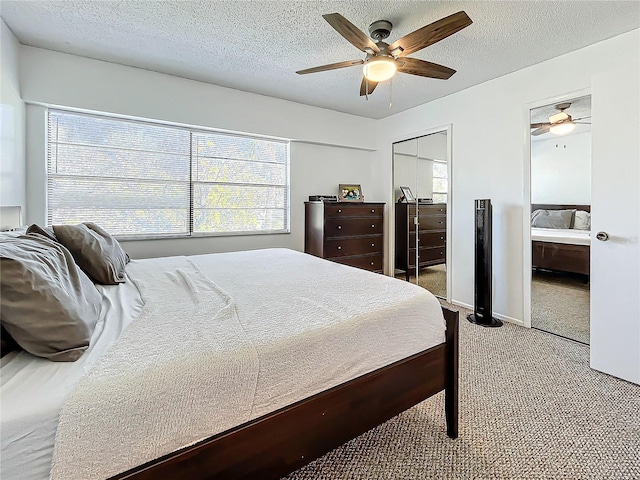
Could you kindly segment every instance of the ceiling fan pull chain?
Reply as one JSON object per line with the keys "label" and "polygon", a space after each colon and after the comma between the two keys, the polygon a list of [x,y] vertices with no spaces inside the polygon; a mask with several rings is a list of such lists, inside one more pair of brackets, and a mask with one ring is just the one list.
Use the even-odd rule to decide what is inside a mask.
{"label": "ceiling fan pull chain", "polygon": [[391,78],[390,81],[390,86],[389,93],[390,91],[389,103],[389,107],[391,110],[392,106],[392,92],[393,78]]}

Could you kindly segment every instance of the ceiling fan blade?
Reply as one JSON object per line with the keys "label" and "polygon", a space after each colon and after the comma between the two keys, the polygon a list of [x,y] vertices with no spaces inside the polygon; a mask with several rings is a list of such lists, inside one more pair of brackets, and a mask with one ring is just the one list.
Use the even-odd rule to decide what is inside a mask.
{"label": "ceiling fan blade", "polygon": [[538,128],[540,128],[546,126],[550,126],[550,123],[546,122],[542,123],[531,123],[530,127],[533,129]]}
{"label": "ceiling fan blade", "polygon": [[422,49],[439,41],[455,33],[472,24],[472,21],[463,10],[421,28],[397,40],[389,46],[389,51],[392,51],[400,46],[403,50],[398,56],[402,57]]}
{"label": "ceiling fan blade", "polygon": [[323,15],[323,18],[339,33],[347,40],[360,50],[364,52],[366,48],[371,48],[376,54],[380,51],[376,44],[363,32],[341,15],[337,13]]}
{"label": "ceiling fan blade", "polygon": [[589,122],[581,122],[575,121],[572,123],[576,124],[580,124],[591,125],[591,123]]}
{"label": "ceiling fan blade", "polygon": [[[378,82],[373,82],[375,81],[368,80],[364,77],[363,77],[360,88],[360,96],[371,94],[375,89],[378,84]],[[367,83],[368,85],[368,93],[367,90]]]}
{"label": "ceiling fan blade", "polygon": [[404,73],[426,77],[441,79],[448,79],[457,71],[445,66],[418,59],[405,57],[397,62],[400,63],[404,62],[404,65],[398,67],[398,71]]}
{"label": "ceiling fan blade", "polygon": [[296,73],[301,75],[306,74],[319,72],[348,67],[364,64],[364,60],[350,60],[352,61],[347,61],[330,64],[325,65],[311,68],[298,71]]}
{"label": "ceiling fan blade", "polygon": [[547,125],[540,127],[535,130],[531,132],[531,135],[536,136],[546,133],[550,130],[551,126],[552,125],[548,124]]}

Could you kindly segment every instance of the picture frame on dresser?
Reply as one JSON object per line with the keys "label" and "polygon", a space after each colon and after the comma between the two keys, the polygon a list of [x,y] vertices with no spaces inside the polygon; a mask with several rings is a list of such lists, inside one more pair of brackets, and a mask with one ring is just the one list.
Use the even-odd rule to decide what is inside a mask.
{"label": "picture frame on dresser", "polygon": [[415,202],[415,198],[409,187],[405,187],[401,186],[399,187],[402,193],[403,198],[403,202],[407,203],[411,203]]}
{"label": "picture frame on dresser", "polygon": [[364,194],[363,196],[361,185],[357,184],[339,184],[339,196],[338,200],[341,202],[353,202],[360,203],[364,202]]}

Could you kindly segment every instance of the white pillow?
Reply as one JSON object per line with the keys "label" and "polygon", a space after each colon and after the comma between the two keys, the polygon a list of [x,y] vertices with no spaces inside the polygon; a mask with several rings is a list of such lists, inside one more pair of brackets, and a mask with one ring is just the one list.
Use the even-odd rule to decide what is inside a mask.
{"label": "white pillow", "polygon": [[575,214],[574,223],[574,229],[585,230],[590,230],[590,213],[585,211],[578,210]]}

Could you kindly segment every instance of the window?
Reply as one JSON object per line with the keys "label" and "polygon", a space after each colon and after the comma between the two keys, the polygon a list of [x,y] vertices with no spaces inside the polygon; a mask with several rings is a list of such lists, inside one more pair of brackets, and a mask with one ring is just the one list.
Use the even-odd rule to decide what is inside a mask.
{"label": "window", "polygon": [[442,161],[434,160],[433,163],[433,191],[432,198],[434,203],[447,203],[448,181],[447,163]]}
{"label": "window", "polygon": [[47,155],[48,183],[48,224],[71,224],[91,220],[117,236],[131,238],[222,234],[265,233],[283,233],[289,231],[289,144],[284,141],[185,128],[54,110],[48,112],[48,150]]}

